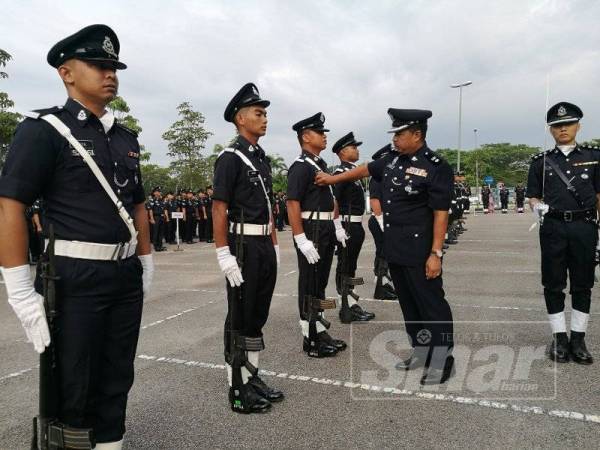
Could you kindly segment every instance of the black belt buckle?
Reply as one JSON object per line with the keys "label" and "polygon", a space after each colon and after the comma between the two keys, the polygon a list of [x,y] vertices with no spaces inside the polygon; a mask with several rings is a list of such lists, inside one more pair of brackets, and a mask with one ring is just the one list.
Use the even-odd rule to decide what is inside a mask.
{"label": "black belt buckle", "polygon": [[563,220],[566,222],[572,222],[573,220],[573,212],[571,211],[564,211],[563,214]]}

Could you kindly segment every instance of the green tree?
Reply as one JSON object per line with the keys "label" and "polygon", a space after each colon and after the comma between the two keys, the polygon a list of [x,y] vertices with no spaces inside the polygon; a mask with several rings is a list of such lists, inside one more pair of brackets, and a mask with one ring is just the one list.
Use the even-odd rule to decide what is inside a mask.
{"label": "green tree", "polygon": [[[493,176],[495,181],[502,180],[507,186],[512,187],[519,183],[525,183],[531,156],[541,150],[537,147],[531,147],[523,144],[495,143],[493,144],[486,144],[475,150],[461,152],[461,171],[465,172],[467,180],[471,185],[482,185],[484,177],[488,175]],[[455,149],[439,149],[435,152],[445,158],[452,167],[456,167],[457,153]],[[477,169],[479,174],[479,182],[477,183],[476,177]]]}
{"label": "green tree", "polygon": [[582,144],[585,145],[596,146],[600,146],[600,138],[595,138],[588,141],[583,142]]}
{"label": "green tree", "polygon": [[287,174],[288,168],[283,158],[279,154],[275,154],[269,157],[272,171],[273,190],[274,192],[283,191],[285,192],[287,189]]}
{"label": "green tree", "polygon": [[141,167],[142,177],[144,190],[148,195],[153,187],[158,186],[162,188],[163,193],[170,191],[176,192],[175,191],[177,187],[177,180],[171,176],[171,172],[170,168],[161,166],[154,164],[142,164]]}
{"label": "green tree", "polygon": [[[7,93],[0,91],[0,168],[3,167],[10,142],[16,128],[22,117],[20,114],[10,111],[10,109],[14,107],[14,103],[9,97]],[[0,67],[6,67],[7,62],[12,59],[11,55],[0,48]],[[0,79],[8,78],[8,74],[6,72],[0,71]]]}
{"label": "green tree", "polygon": [[170,165],[171,173],[181,181],[187,187],[194,189],[204,187],[212,181],[212,169],[208,164],[202,153],[207,140],[213,133],[204,128],[204,116],[199,112],[193,110],[191,103],[183,102],[177,107],[179,119],[171,125],[169,129],[163,133],[162,138],[169,143],[167,155],[174,159]]}
{"label": "green tree", "polygon": [[139,120],[130,114],[130,108],[125,100],[122,97],[118,96],[107,105],[107,108],[111,111],[118,123],[119,123],[125,126],[139,134],[142,132],[142,128],[139,124]]}

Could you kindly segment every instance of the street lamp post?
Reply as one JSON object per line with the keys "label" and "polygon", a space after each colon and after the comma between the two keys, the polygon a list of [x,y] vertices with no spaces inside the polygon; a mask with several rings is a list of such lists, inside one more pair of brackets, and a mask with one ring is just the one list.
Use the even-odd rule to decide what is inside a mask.
{"label": "street lamp post", "polygon": [[474,134],[474,149],[476,149],[478,148],[478,144],[477,135],[478,129],[475,129],[473,130]]}
{"label": "street lamp post", "polygon": [[462,89],[463,87],[471,85],[473,81],[467,81],[462,83],[458,83],[450,85],[451,88],[459,88],[459,109],[458,132],[458,139],[457,160],[457,171],[460,171],[460,159],[461,143],[462,121]]}

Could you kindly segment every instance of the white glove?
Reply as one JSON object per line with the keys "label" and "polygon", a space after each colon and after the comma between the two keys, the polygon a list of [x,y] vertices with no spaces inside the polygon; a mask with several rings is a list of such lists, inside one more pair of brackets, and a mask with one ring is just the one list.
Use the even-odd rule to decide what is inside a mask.
{"label": "white glove", "polygon": [[241,271],[238,265],[235,257],[231,255],[230,250],[228,246],[224,246],[216,249],[217,256],[218,262],[222,271],[225,275],[231,287],[240,286],[244,282]]}
{"label": "white glove", "polygon": [[314,246],[312,241],[308,240],[305,235],[305,233],[293,236],[298,247],[303,254],[306,258],[309,264],[315,264],[320,258],[318,252]]}
{"label": "white glove", "polygon": [[33,345],[36,352],[41,354],[50,343],[50,335],[48,327],[44,308],[43,297],[34,290],[33,283],[31,278],[29,265],[23,265],[17,267],[1,269],[7,290],[8,300],[18,318],[21,322],[28,339]]}
{"label": "white glove", "polygon": [[151,253],[144,255],[140,255],[138,256],[140,260],[143,270],[142,281],[143,279],[143,292],[145,298],[148,294],[152,284],[154,271],[154,266],[153,257]]}
{"label": "white glove", "polygon": [[546,204],[541,202],[539,202],[534,205],[533,209],[534,213],[536,213],[540,219],[547,213],[549,209],[549,205]]}
{"label": "white glove", "polygon": [[337,241],[341,243],[343,247],[346,247],[346,242],[349,238],[346,233],[342,225],[342,221],[339,217],[338,218],[333,220],[333,221],[335,228],[335,232]]}
{"label": "white glove", "polygon": [[275,252],[276,254],[277,267],[279,270],[280,264],[280,252],[279,245],[274,245]]}
{"label": "white glove", "polygon": [[379,214],[381,215],[375,216],[375,217],[377,221],[382,232],[384,231],[384,221],[383,214]]}

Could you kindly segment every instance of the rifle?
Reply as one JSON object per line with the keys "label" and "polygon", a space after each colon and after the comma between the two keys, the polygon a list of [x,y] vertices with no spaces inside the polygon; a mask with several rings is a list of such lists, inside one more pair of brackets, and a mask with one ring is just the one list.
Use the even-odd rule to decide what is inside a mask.
{"label": "rifle", "polygon": [[[231,402],[231,409],[244,411],[246,407],[242,397],[241,388],[244,384],[242,374],[242,368],[246,368],[252,376],[257,375],[258,369],[247,360],[247,351],[260,351],[264,349],[264,343],[262,337],[251,337],[243,336],[237,328],[242,324],[244,319],[242,310],[243,292],[242,286],[236,286],[232,288],[234,292],[231,304],[230,339],[230,348],[227,362],[232,366],[232,390],[230,390]],[[244,212],[242,208],[240,215],[240,233],[235,226],[235,237],[236,259],[241,272],[243,271],[244,261]]]}
{"label": "rifle", "polygon": [[[339,314],[341,322],[346,324],[352,322],[352,311],[349,306],[348,301],[348,295],[352,296],[356,301],[360,297],[351,289],[355,286],[364,284],[364,281],[362,277],[351,277],[349,269],[348,244],[341,246],[340,251],[341,264],[342,270],[340,283],[341,285],[341,308]],[[346,221],[342,221],[345,232],[350,237],[348,228],[350,227],[351,219],[351,201],[348,204],[348,212]]]}
{"label": "rifle", "polygon": [[49,225],[49,241],[46,258],[41,262],[41,276],[43,283],[44,306],[51,340],[50,344],[40,356],[39,373],[39,415],[33,418],[33,432],[31,450],[80,449],[92,449],[95,443],[92,429],[75,428],[69,427],[59,422],[58,418],[60,411],[60,395],[59,376],[57,364],[56,340],[59,330],[56,323],[59,314],[56,301],[56,283],[60,278],[56,273],[54,248],[55,240],[53,225]]}

